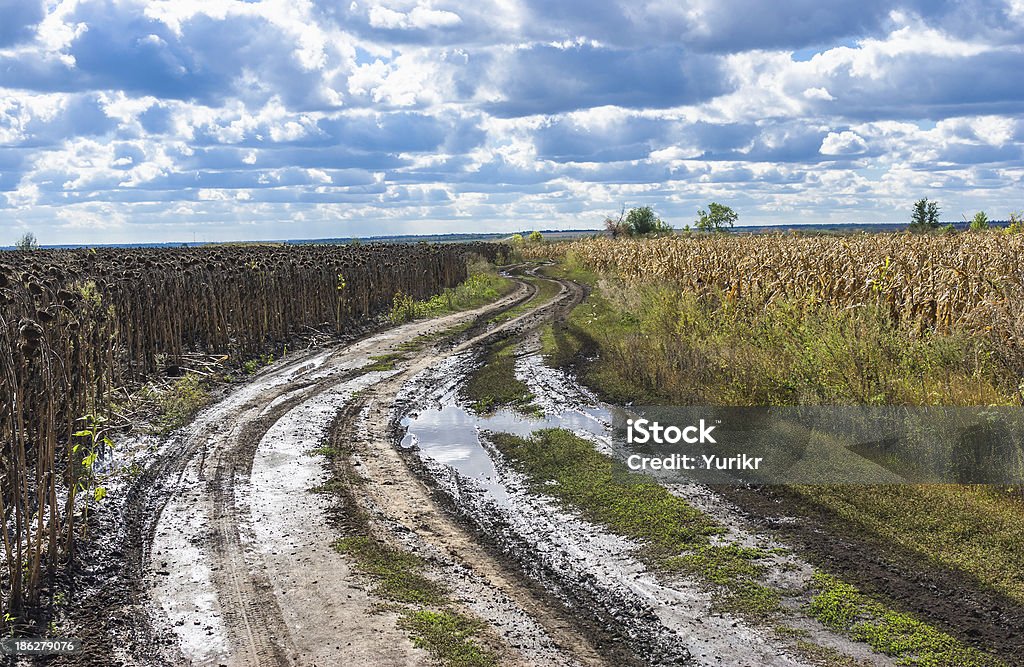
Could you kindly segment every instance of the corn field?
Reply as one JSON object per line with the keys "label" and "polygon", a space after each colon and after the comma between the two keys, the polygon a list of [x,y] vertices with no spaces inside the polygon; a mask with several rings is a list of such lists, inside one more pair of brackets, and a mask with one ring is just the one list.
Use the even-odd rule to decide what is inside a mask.
{"label": "corn field", "polygon": [[230,246],[187,249],[115,249],[0,252],[0,531],[5,569],[0,575],[0,630],[14,617],[38,604],[42,584],[73,552],[84,500],[88,503],[85,477],[102,444],[97,427],[112,392],[135,386],[154,374],[181,375],[182,354],[199,351],[245,359],[312,328],[344,333],[389,310],[396,292],[422,299],[465,280],[467,258],[475,253],[493,261],[503,246],[482,244],[323,246]]}
{"label": "corn field", "polygon": [[569,257],[591,271],[616,275],[627,281],[671,285],[700,294],[714,293],[732,299],[754,296],[768,302],[778,299],[797,299],[844,308],[873,304],[883,307],[895,322],[919,330],[968,330],[995,334],[1012,349],[1024,351],[1024,235],[993,233],[938,236],[891,234],[867,234],[843,237],[775,235],[667,237],[643,240],[590,239],[524,249],[526,256]]}

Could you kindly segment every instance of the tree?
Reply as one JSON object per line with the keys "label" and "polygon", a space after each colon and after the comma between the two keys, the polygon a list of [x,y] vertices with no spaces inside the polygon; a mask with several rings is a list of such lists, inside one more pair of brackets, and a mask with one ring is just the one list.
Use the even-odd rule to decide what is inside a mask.
{"label": "tree", "polygon": [[630,230],[628,226],[621,217],[617,220],[608,216],[604,222],[605,228],[608,233],[613,239],[630,235]]}
{"label": "tree", "polygon": [[933,230],[939,228],[939,214],[940,210],[936,202],[930,201],[926,198],[922,198],[915,203],[909,228],[912,231],[920,232]]}
{"label": "tree", "polygon": [[971,221],[969,227],[971,231],[983,231],[989,229],[989,221],[985,211],[978,211]]}
{"label": "tree", "polygon": [[657,216],[651,207],[643,207],[631,209],[627,215],[625,221],[626,230],[629,235],[644,235],[670,232],[672,228]]}
{"label": "tree", "polygon": [[36,237],[32,232],[27,232],[16,242],[15,247],[17,250],[30,251],[38,249],[38,245]]}
{"label": "tree", "polygon": [[522,234],[516,233],[511,236],[510,241],[511,243],[516,244],[522,243],[524,240]]}
{"label": "tree", "polygon": [[713,202],[709,204],[708,210],[702,209],[698,210],[698,217],[695,223],[696,229],[703,231],[725,231],[733,226],[738,219],[738,214],[727,206]]}
{"label": "tree", "polygon": [[543,237],[540,231],[534,230],[536,231],[531,232],[528,237],[528,241],[538,243],[543,241]]}
{"label": "tree", "polygon": [[625,221],[625,206],[623,206],[617,219],[610,216],[605,218],[604,223],[605,229],[613,239],[623,236],[628,236],[630,232],[629,228]]}

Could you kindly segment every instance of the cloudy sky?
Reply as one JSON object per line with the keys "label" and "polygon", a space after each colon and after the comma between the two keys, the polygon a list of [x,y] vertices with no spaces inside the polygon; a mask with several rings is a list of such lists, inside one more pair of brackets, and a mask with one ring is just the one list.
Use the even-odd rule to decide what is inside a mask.
{"label": "cloudy sky", "polygon": [[93,0],[54,2],[0,0],[0,245],[31,229],[45,243],[311,238],[356,235],[595,227],[623,206],[649,205],[676,227],[693,221],[696,209],[712,200],[732,205],[743,224],[906,220],[913,198],[934,197],[950,221],[983,208],[997,220],[1024,206],[1024,0],[785,0],[557,0],[287,0]]}

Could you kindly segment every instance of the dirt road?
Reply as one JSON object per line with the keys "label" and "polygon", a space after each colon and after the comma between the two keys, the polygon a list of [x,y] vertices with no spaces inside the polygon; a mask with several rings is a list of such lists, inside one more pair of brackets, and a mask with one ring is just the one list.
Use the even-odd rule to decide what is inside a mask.
{"label": "dirt road", "polygon": [[[441,576],[471,614],[488,616],[491,639],[509,664],[604,664],[601,653],[560,604],[477,543],[472,534],[434,501],[431,491],[401,457],[393,440],[393,400],[406,378],[450,356],[473,348],[486,339],[529,328],[579,300],[582,291],[569,283],[552,303],[498,325],[486,325],[486,319],[528,299],[536,288],[520,280],[514,292],[490,306],[431,320],[409,323],[336,348],[310,350],[273,365],[202,412],[190,425],[161,445],[127,491],[118,534],[96,558],[115,564],[116,572],[100,566],[87,577],[101,583],[84,593],[94,601],[78,621],[106,627],[80,662],[136,664],[201,665],[430,664],[429,656],[397,628],[397,614],[381,609],[349,559],[330,546],[337,538],[328,494],[310,492],[329,480],[323,457],[315,450],[340,432],[359,445],[368,485],[364,502],[376,505],[380,526],[423,541],[411,548],[432,554],[432,576]],[[376,360],[402,355],[393,368],[372,371]],[[431,343],[412,352],[406,344],[422,336]],[[463,340],[451,348],[454,335]]]}
{"label": "dirt road", "polygon": [[[91,651],[66,664],[281,666],[286,665],[434,665],[433,657],[409,636],[400,606],[383,602],[359,564],[333,546],[358,517],[381,541],[423,562],[423,575],[447,591],[448,606],[478,624],[477,640],[503,665],[815,665],[772,634],[714,609],[712,596],[699,583],[681,577],[670,581],[647,571],[635,558],[636,546],[531,493],[488,447],[480,432],[495,427],[527,432],[542,425],[574,429],[601,446],[608,418],[570,377],[544,367],[536,350],[537,327],[565,314],[585,296],[582,287],[564,279],[552,300],[541,302],[535,275],[498,302],[476,310],[405,324],[346,345],[308,350],[271,365],[203,411],[186,427],[143,457],[145,464],[125,492],[116,535],[90,556],[98,565],[86,577],[85,604],[77,622],[92,634]],[[485,421],[459,406],[458,390],[488,344],[511,336],[519,343],[515,375],[530,387],[543,414],[528,418],[500,413]],[[820,644],[871,665],[892,662],[810,625],[801,631]],[[802,572],[800,562],[780,563],[778,573]],[[783,574],[781,585],[802,586],[799,576]],[[495,317],[517,306],[514,317]],[[432,423],[440,439],[426,436]]]}

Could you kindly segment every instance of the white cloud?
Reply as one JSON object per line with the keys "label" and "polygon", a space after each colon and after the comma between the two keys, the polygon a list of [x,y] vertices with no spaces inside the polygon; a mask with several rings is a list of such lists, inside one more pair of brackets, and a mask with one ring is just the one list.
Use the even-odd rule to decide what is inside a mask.
{"label": "white cloud", "polygon": [[830,94],[826,88],[822,87],[811,87],[813,88],[808,88],[803,91],[803,97],[809,100],[834,101],[835,98]]}
{"label": "white cloud", "polygon": [[433,28],[442,28],[456,26],[462,22],[461,17],[456,13],[449,11],[433,9],[426,5],[418,4],[408,12],[399,11],[380,5],[373,5],[368,11],[369,24],[373,27],[377,28],[406,30],[411,29],[421,30]]}
{"label": "white cloud", "polygon": [[685,223],[709,197],[730,201],[747,222],[801,219],[900,219],[908,197],[939,197],[946,208],[985,209],[995,216],[1019,203],[1024,164],[1024,90],[1017,83],[1024,61],[1022,0],[972,0],[968,8],[916,0],[837,0],[824,12],[814,0],[795,0],[782,7],[749,0],[619,3],[478,0],[383,0],[331,3],[315,0],[120,0],[47,3],[48,11],[0,26],[0,206],[17,225],[34,225],[43,240],[168,240],[187,228],[212,238],[276,238],[419,229],[510,228],[529,220],[547,226],[595,224],[622,205],[650,204],[670,221]]}
{"label": "white cloud", "polygon": [[844,131],[837,133],[831,132],[826,136],[821,145],[820,151],[822,155],[839,156],[845,156],[862,154],[867,151],[867,145],[862,137],[854,132],[848,131]]}

